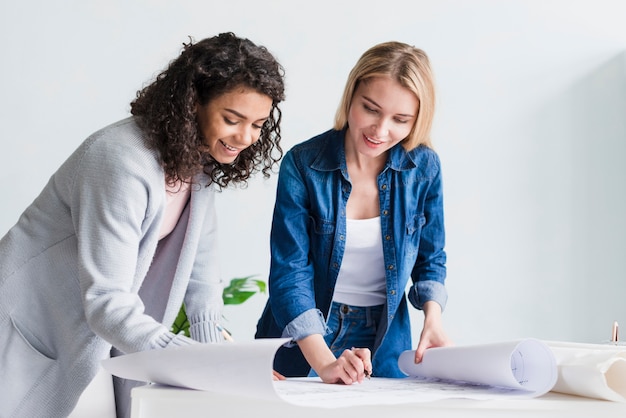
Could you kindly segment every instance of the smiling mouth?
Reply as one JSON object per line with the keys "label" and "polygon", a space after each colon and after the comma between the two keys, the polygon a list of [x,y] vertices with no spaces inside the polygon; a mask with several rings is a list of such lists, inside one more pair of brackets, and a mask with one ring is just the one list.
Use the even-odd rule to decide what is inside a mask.
{"label": "smiling mouth", "polygon": [[382,144],[382,141],[378,141],[365,135],[364,136],[365,140],[373,144],[378,145]]}
{"label": "smiling mouth", "polygon": [[239,149],[230,146],[224,142],[220,140],[220,143],[228,150],[232,152],[237,152],[238,150]]}

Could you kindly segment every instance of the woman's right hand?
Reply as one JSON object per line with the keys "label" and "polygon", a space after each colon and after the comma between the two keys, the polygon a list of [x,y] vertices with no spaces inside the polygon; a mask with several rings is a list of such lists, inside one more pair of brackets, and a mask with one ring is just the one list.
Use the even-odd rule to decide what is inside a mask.
{"label": "woman's right hand", "polygon": [[323,337],[319,334],[312,334],[298,341],[298,344],[304,356],[310,365],[324,383],[336,383],[351,384],[357,382],[362,382],[364,378],[372,373],[371,352],[368,348],[358,348],[346,349],[337,359],[328,346]]}
{"label": "woman's right hand", "polygon": [[367,377],[372,376],[371,351],[367,348],[353,348],[344,350],[340,357],[333,362],[316,371],[324,383],[341,383],[349,385],[357,382],[360,383]]}

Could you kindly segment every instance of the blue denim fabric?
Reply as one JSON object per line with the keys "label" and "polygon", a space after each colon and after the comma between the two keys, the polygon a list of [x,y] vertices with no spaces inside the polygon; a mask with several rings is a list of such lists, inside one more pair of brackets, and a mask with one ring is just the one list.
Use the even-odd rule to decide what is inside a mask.
{"label": "blue denim fabric", "polygon": [[[256,338],[289,337],[295,341],[315,333],[325,335],[329,333],[325,320],[330,310],[334,289],[345,247],[346,223],[346,205],[351,189],[345,158],[344,142],[345,131],[330,130],[294,147],[286,153],[281,163],[271,233],[271,256],[268,303],[257,325]],[[445,287],[446,261],[441,170],[438,156],[433,150],[422,146],[408,152],[398,145],[390,150],[386,166],[378,177],[383,250],[386,269],[387,302],[383,311],[373,349],[373,366],[378,376],[393,377],[406,376],[398,369],[397,360],[401,352],[412,348],[411,329],[405,292],[410,277],[413,283],[408,292],[408,299],[415,308],[421,309],[426,301],[437,301],[444,309],[448,298]],[[275,367],[289,368],[293,358],[301,355],[297,347],[285,348],[277,353]],[[285,375],[306,375],[309,371],[289,372]]]}
{"label": "blue denim fabric", "polygon": [[374,349],[374,345],[378,327],[384,306],[362,307],[354,306],[333,302],[331,306],[331,310],[328,317],[327,323],[330,333],[325,336],[325,341],[335,356],[338,357],[342,354],[344,350],[354,347]]}
{"label": "blue denim fabric", "polygon": [[[327,323],[330,333],[325,336],[325,340],[328,346],[337,358],[345,351],[355,347],[364,348],[368,348],[373,352],[379,323],[384,307],[383,305],[368,307],[362,307],[349,305],[333,302],[331,306],[331,310],[328,316]],[[318,376],[312,369],[308,376]],[[374,372],[374,376],[378,375]]]}

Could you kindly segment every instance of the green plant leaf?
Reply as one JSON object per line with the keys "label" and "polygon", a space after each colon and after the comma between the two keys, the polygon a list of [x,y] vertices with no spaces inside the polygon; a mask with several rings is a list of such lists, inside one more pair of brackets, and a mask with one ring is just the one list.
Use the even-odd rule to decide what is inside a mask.
{"label": "green plant leaf", "polygon": [[186,314],[184,304],[183,304],[180,309],[178,314],[171,328],[171,332],[176,333],[174,334],[179,334],[183,333],[185,336],[190,337],[189,328],[189,323]]}
{"label": "green plant leaf", "polygon": [[[224,288],[222,297],[225,305],[229,305],[242,304],[252,296],[257,293],[266,293],[266,283],[261,280],[255,279],[251,276],[231,279],[230,284]],[[187,317],[184,304],[183,304],[180,309],[178,314],[170,330],[176,334],[183,334],[190,338],[189,325],[190,325]]]}
{"label": "green plant leaf", "polygon": [[265,293],[266,289],[266,284],[264,281],[252,278],[255,276],[248,276],[241,278],[233,278],[228,286],[224,288],[223,295],[224,304],[240,304],[244,302],[256,293]]}

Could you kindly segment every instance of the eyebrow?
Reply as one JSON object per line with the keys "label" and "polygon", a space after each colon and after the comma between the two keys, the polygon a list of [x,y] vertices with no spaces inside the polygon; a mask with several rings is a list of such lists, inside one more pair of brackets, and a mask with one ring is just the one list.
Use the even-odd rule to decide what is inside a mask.
{"label": "eyebrow", "polygon": [[[226,108],[224,110],[235,115],[236,116],[242,119],[243,119],[247,120],[248,118],[244,115],[234,109]],[[269,117],[269,116],[266,117],[257,119],[256,121],[264,121],[270,118]]]}
{"label": "eyebrow", "polygon": [[[383,108],[381,106],[372,99],[364,95],[363,94],[363,99],[369,102],[379,108]],[[411,114],[406,114],[398,113],[400,114],[396,114],[396,116],[399,116],[411,118],[415,117],[415,115]]]}

